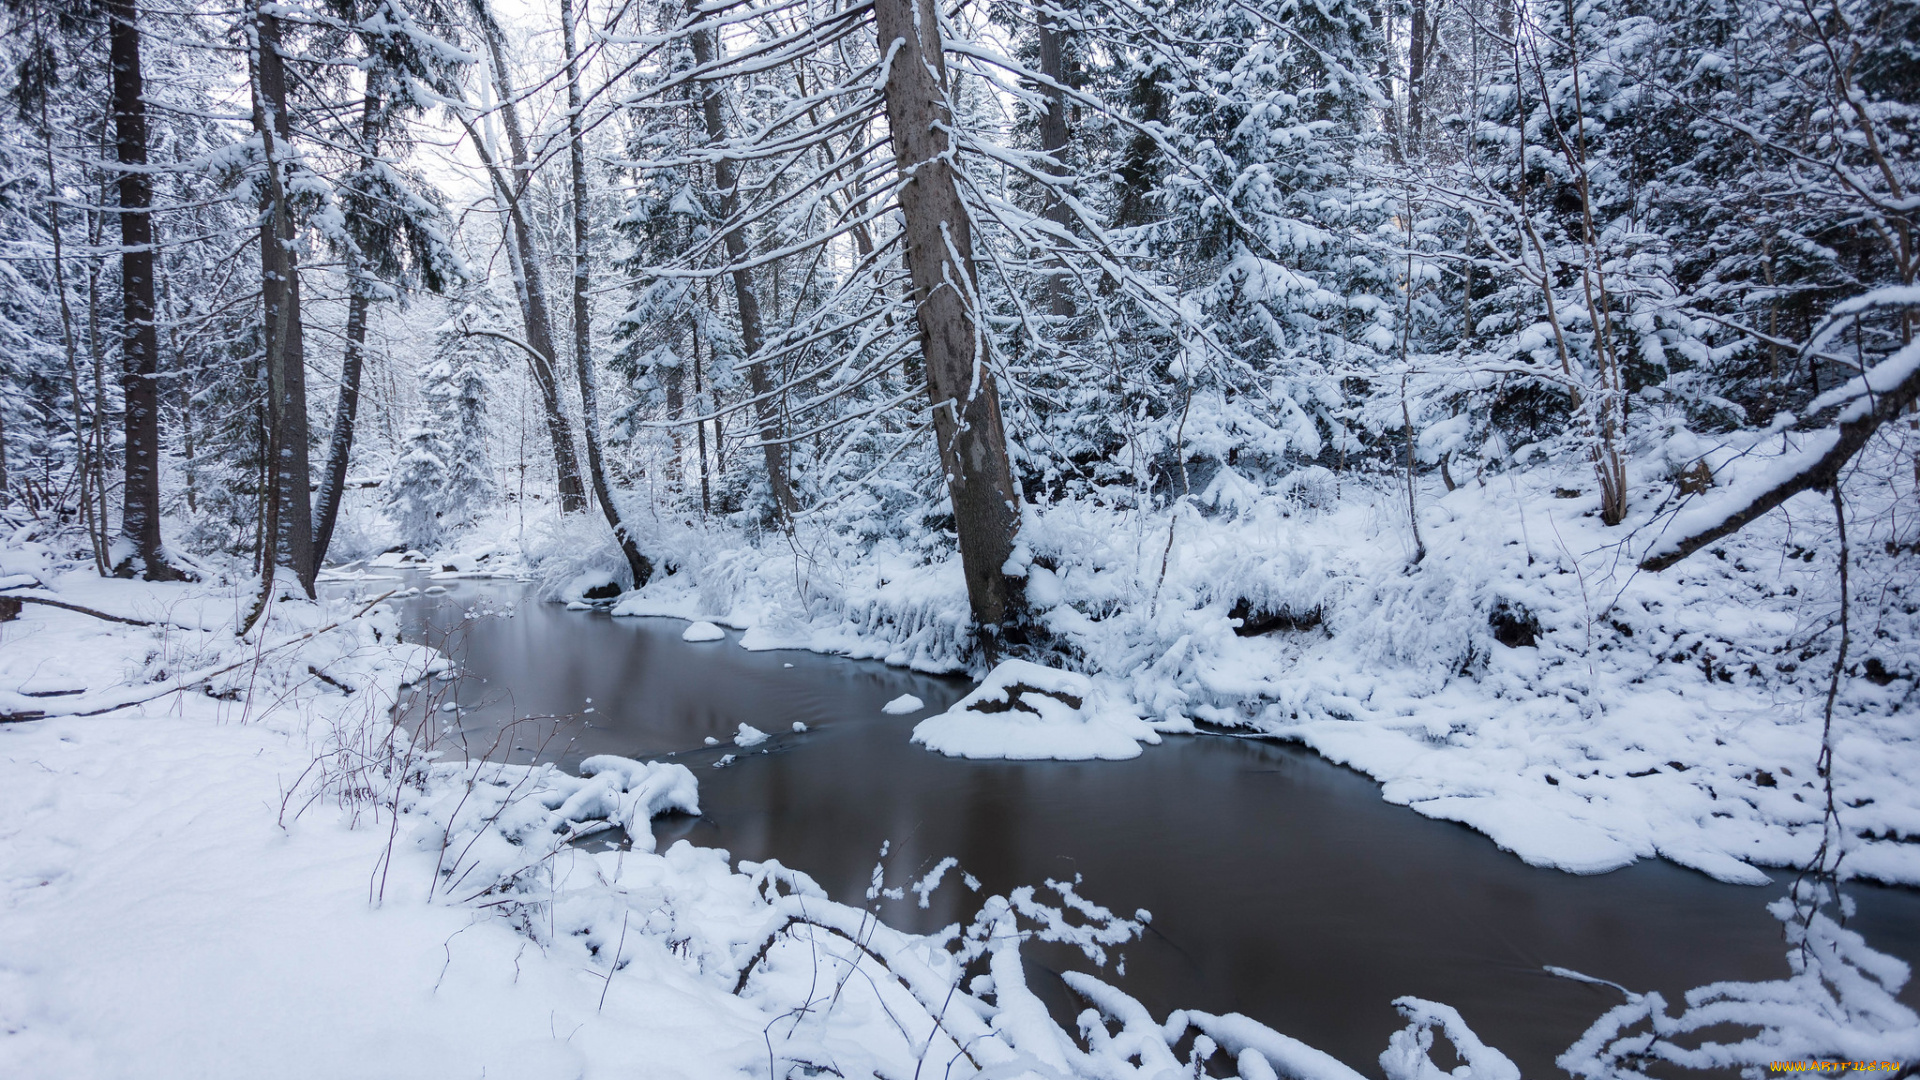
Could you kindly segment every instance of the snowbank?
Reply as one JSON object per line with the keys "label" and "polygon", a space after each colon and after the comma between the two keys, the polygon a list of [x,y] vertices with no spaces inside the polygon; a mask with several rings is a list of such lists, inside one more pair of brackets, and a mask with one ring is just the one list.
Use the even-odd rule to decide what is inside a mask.
{"label": "snowbank", "polygon": [[[1638,464],[1628,522],[1612,529],[1599,523],[1590,475],[1578,463],[1470,480],[1451,493],[1423,483],[1418,498],[1427,558],[1413,565],[1404,486],[1308,469],[1266,490],[1241,477],[1233,498],[1183,502],[1154,513],[1082,499],[1028,508],[1011,568],[1025,574],[1028,603],[1053,640],[1029,659],[1086,673],[1099,697],[1168,733],[1208,724],[1297,741],[1376,778],[1387,800],[1477,829],[1530,863],[1590,874],[1661,856],[1735,883],[1769,881],[1765,868],[1804,865],[1819,843],[1819,719],[1836,646],[1836,552],[1826,504],[1809,494],[1662,575],[1637,572],[1635,552],[1672,504],[1674,488],[1652,458]],[[614,614],[702,618],[743,629],[743,646],[807,648],[935,671],[961,670],[968,660],[968,615],[959,563],[885,538],[856,544],[822,529],[763,550],[725,531],[664,537],[674,572],[621,599]],[[1847,824],[1845,873],[1893,883],[1920,883],[1920,790],[1902,778],[1920,774],[1920,744],[1912,725],[1920,674],[1920,595],[1900,569],[1914,492],[1909,461],[1862,458],[1887,484],[1854,492],[1854,618],[1860,627],[1837,703],[1835,775]],[[944,718],[927,731],[956,751],[1043,753],[1057,732],[1022,710],[989,728]],[[1707,461],[1719,483],[1736,486],[1789,451],[1781,447],[1720,447],[1675,435],[1681,458]],[[1063,752],[1087,754],[1086,739],[1062,738]]]}
{"label": "snowbank", "polygon": [[[697,781],[684,766],[598,756],[573,774],[470,757],[430,722],[408,737],[386,720],[404,682],[432,698],[444,658],[394,639],[391,613],[346,604],[278,603],[264,638],[283,647],[243,646],[218,619],[245,591],[96,581],[41,565],[28,583],[109,611],[169,615],[166,628],[123,625],[41,606],[0,627],[0,688],[56,711],[64,699],[156,686],[161,696],[110,714],[0,723],[0,1075],[102,1078],[503,1076],[553,1078],[939,1074],[1141,1080],[1170,1074],[1356,1080],[1354,1069],[1247,1017],[1182,1011],[1157,1019],[1125,992],[1083,971],[1063,976],[1089,1007],[1071,1031],[1058,1025],[1026,982],[1020,947],[1032,939],[1073,944],[1096,969],[1141,932],[1148,915],[1121,916],[1081,896],[1070,881],[983,898],[969,923],[926,938],[897,932],[775,862],[732,864],[727,853],[678,843],[657,852],[649,823],[659,814],[699,812]],[[1789,978],[1702,988],[1676,1016],[1657,995],[1626,995],[1562,1061],[1584,1078],[1639,1049],[1684,1066],[1698,1063],[1668,1037],[1728,1021],[1745,1042],[1696,1048],[1715,1065],[1753,1063],[1774,1055],[1910,1058],[1920,1051],[1920,1020],[1893,999],[1910,973],[1825,917],[1821,895],[1775,906],[1789,928]],[[1433,1080],[1435,1039],[1445,1037],[1478,1077],[1505,1080],[1504,1060],[1439,1003],[1401,999],[1409,1024],[1380,1059],[1388,1080]],[[1101,691],[1083,676],[1013,663],[968,700],[1029,705],[1048,727],[1078,724]],[[242,678],[171,690],[159,667],[251,648],[260,658]],[[919,880],[887,885],[884,851],[868,898],[937,889],[953,860]]]}
{"label": "snowbank", "polygon": [[977,688],[944,713],[918,723],[911,740],[950,757],[1071,760],[1132,758],[1141,754],[1141,743],[1157,744],[1161,737],[1124,704],[1102,700],[1086,676],[1011,659],[995,667]]}

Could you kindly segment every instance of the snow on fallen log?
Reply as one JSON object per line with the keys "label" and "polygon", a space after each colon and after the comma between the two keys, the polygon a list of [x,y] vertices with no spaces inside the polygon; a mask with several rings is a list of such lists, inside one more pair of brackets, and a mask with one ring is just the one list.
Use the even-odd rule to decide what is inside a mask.
{"label": "snow on fallen log", "polygon": [[[315,628],[256,645],[239,644],[229,656],[238,654],[238,659],[226,659],[190,672],[151,683],[124,684],[101,691],[59,698],[57,708],[47,708],[48,697],[15,691],[0,690],[0,722],[25,721],[57,716],[94,716],[158,700],[169,695],[206,686],[220,677],[256,664],[289,648],[306,645],[357,620],[393,594],[389,593],[379,596],[348,617],[337,619]],[[337,687],[351,691],[362,673],[347,673],[345,679],[330,671],[328,662],[342,657],[317,657],[306,665],[308,672]],[[422,649],[418,671],[409,670],[400,676],[402,682],[423,677],[446,665],[443,658]]]}
{"label": "snow on fallen log", "polygon": [[1054,760],[1123,759],[1140,755],[1142,743],[1157,744],[1161,738],[1130,703],[1103,695],[1087,676],[1012,659],[995,666],[978,687],[945,712],[917,724],[911,740],[948,756],[979,759]]}
{"label": "snow on fallen log", "polygon": [[1642,556],[1641,569],[1661,571],[1713,542],[1735,532],[1802,491],[1825,489],[1836,481],[1841,470],[1881,427],[1920,399],[1920,341],[1904,347],[1871,370],[1821,396],[1813,404],[1816,410],[1841,406],[1835,426],[1811,434],[1801,446],[1735,482],[1722,492],[1683,507],[1674,515],[1662,537]]}

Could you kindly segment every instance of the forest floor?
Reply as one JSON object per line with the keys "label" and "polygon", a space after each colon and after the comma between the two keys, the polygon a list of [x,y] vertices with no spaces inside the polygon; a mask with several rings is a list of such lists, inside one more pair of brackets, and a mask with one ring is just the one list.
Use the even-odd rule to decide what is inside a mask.
{"label": "forest floor", "polygon": [[[392,739],[387,710],[402,689],[446,664],[424,646],[396,644],[392,612],[282,600],[258,642],[238,642],[232,628],[251,598],[242,588],[104,581],[30,544],[0,549],[0,576],[37,594],[160,626],[118,624],[37,604],[0,626],[0,732],[0,1076],[27,1078],[353,1077],[573,1080],[584,1075],[711,1078],[766,1068],[768,1014],[681,962],[637,924],[622,960],[642,976],[614,978],[582,947],[554,948],[484,905],[431,896],[446,845],[432,842],[434,798],[466,789]],[[629,852],[627,873],[673,879],[677,896],[706,920],[754,925],[724,904],[688,900],[701,887],[731,888],[737,908],[753,899],[752,887],[716,854],[685,851],[670,874],[664,857]],[[18,720],[22,711],[81,711],[176,686],[185,671],[191,688],[101,715]]]}

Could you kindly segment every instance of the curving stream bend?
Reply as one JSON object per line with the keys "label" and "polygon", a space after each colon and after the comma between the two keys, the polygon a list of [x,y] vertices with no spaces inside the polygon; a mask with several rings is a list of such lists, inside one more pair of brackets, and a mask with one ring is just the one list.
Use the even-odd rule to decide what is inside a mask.
{"label": "curving stream bend", "polygon": [[[1787,974],[1779,927],[1763,906],[1785,889],[1731,886],[1664,862],[1646,862],[1591,878],[1527,866],[1475,832],[1384,803],[1373,781],[1297,747],[1228,737],[1172,738],[1128,762],[976,762],[945,759],[908,742],[913,723],[963,696],[967,682],[793,650],[753,653],[727,642],[686,644],[680,620],[612,618],[537,602],[525,585],[460,580],[401,604],[406,637],[449,648],[461,667],[456,734],[480,750],[497,740],[513,759],[572,763],[593,752],[682,761],[699,775],[704,816],[656,821],[661,847],[680,839],[730,850],[736,859],[776,858],[813,876],[837,898],[858,903],[885,841],[888,886],[902,884],[951,854],[991,892],[1080,874],[1082,894],[1119,911],[1151,910],[1149,934],[1124,950],[1124,977],[1103,973],[1161,1015],[1175,1007],[1242,1012],[1378,1076],[1377,1056],[1401,1023],[1390,1002],[1408,993],[1450,1004],[1529,1076],[1559,1076],[1552,1059],[1619,998],[1616,991],[1546,975],[1549,963],[1676,999],[1686,988],[1721,979],[1767,979]],[[1880,950],[1920,962],[1920,891],[1857,885],[1855,928]],[[919,932],[967,918],[977,901],[950,875],[924,911],[914,898],[883,902],[883,919]],[[1079,1007],[1056,978],[1032,972],[1067,1023]],[[924,699],[926,712],[884,716],[880,706],[906,692]],[[773,735],[748,751],[730,743],[742,721]],[[1044,948],[1028,953],[1036,965],[1085,962]],[[550,714],[564,718],[503,727],[517,717]],[[1920,1007],[1912,982],[1902,999]]]}

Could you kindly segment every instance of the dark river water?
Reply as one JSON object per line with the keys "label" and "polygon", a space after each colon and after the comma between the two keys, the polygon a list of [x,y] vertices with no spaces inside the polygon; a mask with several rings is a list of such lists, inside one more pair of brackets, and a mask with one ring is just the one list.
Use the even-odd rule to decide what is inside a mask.
{"label": "dark river water", "polygon": [[[679,838],[730,850],[736,859],[776,858],[815,877],[837,899],[859,904],[884,840],[888,886],[902,884],[951,854],[991,892],[1081,875],[1081,893],[1120,912],[1152,911],[1149,933],[1124,949],[1125,976],[1102,973],[1156,1012],[1182,1007],[1243,1013],[1379,1076],[1377,1057],[1401,1023],[1390,1001],[1409,994],[1449,1003],[1530,1077],[1562,1076],[1552,1059],[1620,998],[1615,991],[1546,975],[1543,965],[1566,967],[1675,1000],[1688,988],[1719,979],[1771,979],[1787,974],[1780,928],[1763,907],[1786,887],[1735,887],[1657,860],[1590,878],[1527,866],[1475,832],[1384,803],[1374,782],[1295,746],[1216,736],[1173,738],[1126,762],[978,762],[946,759],[908,742],[913,723],[963,696],[967,682],[803,652],[742,650],[733,631],[725,642],[686,644],[680,620],[615,618],[535,602],[523,585],[442,581],[448,591],[405,603],[406,638],[450,648],[466,676],[431,692],[458,697],[457,729],[478,752],[494,742],[504,722],[532,714],[568,717],[522,724],[499,741],[517,756],[572,763],[593,752],[682,761],[698,774],[704,816],[655,821],[661,848]],[[1858,887],[1855,927],[1882,951],[1920,962],[1920,891]],[[924,932],[967,917],[979,900],[950,877],[926,911],[909,899],[885,904],[882,917],[900,928]],[[1033,982],[1053,994],[1061,1020],[1078,1011],[1048,967],[1079,958],[1035,950]],[[884,716],[882,704],[911,692],[928,708],[910,716]],[[730,742],[742,721],[773,735],[749,751]],[[511,606],[514,616],[462,620],[462,612]]]}

